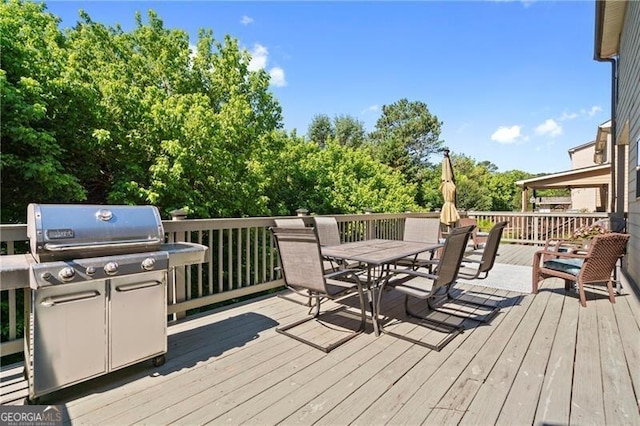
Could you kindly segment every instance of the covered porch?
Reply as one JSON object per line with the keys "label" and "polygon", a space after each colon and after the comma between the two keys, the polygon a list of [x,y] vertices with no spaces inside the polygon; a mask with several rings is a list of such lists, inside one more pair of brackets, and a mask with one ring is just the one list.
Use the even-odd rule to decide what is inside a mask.
{"label": "covered porch", "polygon": [[[522,188],[522,211],[528,211],[530,206],[533,211],[542,200],[536,195],[536,190],[553,189],[566,189],[577,190],[591,188],[597,189],[597,198],[596,209],[600,212],[605,212],[610,201],[611,175],[611,164],[607,163],[557,173],[518,181],[515,183]],[[577,210],[573,203],[575,196],[573,193],[571,199],[567,208]]]}

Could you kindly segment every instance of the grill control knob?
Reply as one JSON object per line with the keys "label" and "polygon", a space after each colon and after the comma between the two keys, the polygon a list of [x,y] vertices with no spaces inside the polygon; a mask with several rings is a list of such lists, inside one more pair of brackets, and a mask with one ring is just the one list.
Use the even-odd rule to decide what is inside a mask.
{"label": "grill control knob", "polygon": [[75,270],[71,267],[66,267],[59,271],[58,276],[60,280],[64,282],[68,282],[72,280],[74,278],[75,274]]}
{"label": "grill control knob", "polygon": [[153,270],[155,265],[156,261],[154,258],[150,257],[143,260],[141,266],[143,270],[149,271]]}
{"label": "grill control knob", "polygon": [[86,271],[85,271],[88,276],[93,276],[95,274],[96,270],[96,268],[92,266],[90,266],[86,268]]}
{"label": "grill control knob", "polygon": [[107,275],[115,275],[118,271],[118,264],[115,262],[109,262],[104,266],[104,270]]}

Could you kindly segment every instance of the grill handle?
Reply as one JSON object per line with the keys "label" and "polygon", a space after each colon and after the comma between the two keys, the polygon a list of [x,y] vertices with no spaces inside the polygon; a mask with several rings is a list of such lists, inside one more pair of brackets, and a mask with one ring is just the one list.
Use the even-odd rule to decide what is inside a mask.
{"label": "grill handle", "polygon": [[163,240],[159,238],[152,238],[147,240],[138,240],[122,241],[115,243],[105,243],[83,244],[57,244],[47,243],[43,246],[45,250],[55,252],[60,252],[68,250],[79,250],[106,249],[118,247],[133,247],[144,246],[150,244],[159,244],[163,242]]}
{"label": "grill handle", "polygon": [[117,286],[115,291],[122,292],[134,291],[137,290],[152,287],[162,284],[160,281],[153,281],[149,282],[137,283],[127,285]]}
{"label": "grill handle", "polygon": [[41,303],[42,306],[51,307],[57,305],[79,301],[93,299],[101,295],[98,291],[86,291],[88,292],[83,292],[60,296],[45,298]]}

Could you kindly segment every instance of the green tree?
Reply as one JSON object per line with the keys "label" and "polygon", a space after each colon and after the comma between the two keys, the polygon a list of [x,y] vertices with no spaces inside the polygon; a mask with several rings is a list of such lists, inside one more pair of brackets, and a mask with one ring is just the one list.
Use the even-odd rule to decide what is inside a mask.
{"label": "green tree", "polygon": [[259,151],[273,130],[281,126],[281,109],[268,90],[269,77],[265,70],[248,72],[249,54],[239,48],[236,40],[228,36],[221,42],[214,41],[211,31],[200,30],[195,59],[190,51],[188,35],[184,31],[166,29],[158,16],[150,10],[147,24],[143,24],[140,14],[136,15],[136,28],[129,33],[92,22],[86,14],[68,36],[73,53],[70,63],[78,77],[92,86],[97,95],[100,125],[91,133],[97,146],[96,161],[99,165],[104,184],[99,194],[111,203],[151,203],[159,206],[164,215],[177,207],[191,211],[192,217],[212,217],[262,214],[264,209],[252,169],[253,153]]}
{"label": "green tree", "polygon": [[410,101],[401,98],[397,103],[382,106],[382,115],[376,122],[375,129],[370,136],[371,143],[375,158],[384,163],[400,171],[412,182],[418,181],[419,170],[428,164],[430,156],[442,150],[443,142],[439,139],[442,124],[437,117],[431,114],[426,104],[418,101]]}
{"label": "green tree", "polygon": [[58,19],[46,11],[43,4],[11,0],[0,3],[0,50],[1,54],[0,87],[2,101],[0,105],[0,126],[2,154],[0,158],[0,172],[2,177],[1,222],[22,222],[26,216],[26,205],[30,202],[64,202],[81,201],[86,198],[86,194],[74,172],[68,149],[59,139],[65,139],[68,127],[83,127],[75,114],[69,109],[76,99],[76,86],[69,83],[65,73],[67,58],[64,39],[58,29]]}
{"label": "green tree", "polygon": [[366,132],[365,131],[363,122],[349,115],[341,115],[334,117],[333,126],[335,137],[340,145],[356,148],[362,146],[365,141]]}
{"label": "green tree", "polygon": [[316,189],[323,193],[323,205],[317,207],[317,213],[323,214],[338,213],[352,213],[361,212],[368,208],[372,209],[377,212],[400,212],[408,210],[418,210],[415,202],[416,188],[414,184],[408,184],[400,173],[387,166],[381,165],[365,151],[342,146],[337,143],[331,142],[326,149],[321,151],[316,163],[322,170],[319,174],[320,179]]}
{"label": "green tree", "polygon": [[497,169],[493,164],[488,162],[478,163],[474,159],[463,154],[451,154],[453,164],[456,182],[456,201],[458,209],[473,210],[489,210],[492,204],[491,193],[487,183],[491,174],[491,170]]}
{"label": "green tree", "polygon": [[492,199],[492,203],[491,210],[496,211],[520,211],[522,202],[521,199],[521,189],[515,183],[516,181],[529,178],[532,174],[518,170],[513,170],[505,172],[492,174],[488,183]]}
{"label": "green tree", "polygon": [[308,128],[307,135],[308,139],[312,141],[317,143],[320,147],[324,147],[329,140],[335,136],[335,132],[330,118],[325,114],[319,114],[314,116]]}
{"label": "green tree", "polygon": [[297,208],[305,208],[314,213],[321,214],[336,214],[361,212],[368,208],[381,212],[398,212],[417,209],[414,200],[416,189],[414,185],[407,184],[402,175],[389,167],[380,164],[364,151],[343,146],[332,140],[323,148],[295,136],[289,137],[279,132],[279,139],[282,144],[279,153],[271,157],[263,157],[262,168],[267,185],[264,189],[264,193],[268,198],[269,214],[278,215],[289,215],[294,213]]}

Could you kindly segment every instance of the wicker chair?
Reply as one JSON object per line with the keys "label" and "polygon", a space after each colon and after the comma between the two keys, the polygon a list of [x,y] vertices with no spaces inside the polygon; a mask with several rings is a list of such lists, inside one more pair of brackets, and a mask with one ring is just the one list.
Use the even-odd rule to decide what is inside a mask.
{"label": "wicker chair", "polygon": [[570,290],[574,282],[577,284],[581,306],[586,307],[586,298],[584,290],[584,284],[606,283],[610,302],[615,303],[612,275],[617,261],[624,253],[630,237],[628,234],[608,233],[594,237],[586,253],[575,250],[561,251],[559,248],[563,241],[555,241],[553,246],[547,245],[544,250],[540,250],[534,254],[533,265],[533,271],[532,292],[537,294],[539,282],[546,278],[555,277],[565,280],[565,289]]}
{"label": "wicker chair", "polygon": [[[318,349],[328,352],[359,334],[364,330],[366,322],[366,316],[363,288],[356,271],[347,269],[325,274],[318,236],[313,228],[270,228],[278,248],[283,278],[288,287],[307,290],[309,296],[314,302],[307,317],[289,324],[276,328],[277,332],[288,336]],[[322,346],[289,331],[295,327],[312,320],[321,320],[320,310],[321,304],[325,299],[336,300],[348,295],[354,291],[358,293],[360,309],[360,321],[358,329],[351,331],[346,331],[347,335],[335,342]]]}

